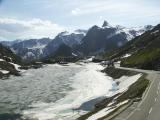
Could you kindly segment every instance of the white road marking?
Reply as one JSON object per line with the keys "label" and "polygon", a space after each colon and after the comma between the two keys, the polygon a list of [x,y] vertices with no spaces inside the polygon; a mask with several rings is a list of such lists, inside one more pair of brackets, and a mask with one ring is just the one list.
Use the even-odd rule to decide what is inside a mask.
{"label": "white road marking", "polygon": [[150,108],[149,113],[149,115],[152,111],[152,108]]}
{"label": "white road marking", "polygon": [[[142,100],[138,106],[139,107],[140,107],[142,103],[146,100],[150,90],[153,84],[154,83],[157,76],[155,74],[155,76],[149,87],[149,90],[148,88],[147,92]],[[160,82],[159,83],[160,85]]]}
{"label": "white road marking", "polygon": [[[143,102],[147,99],[149,92],[152,87],[152,86],[156,79],[157,75],[155,75],[154,78],[151,83],[147,91],[139,105],[136,107],[139,108]],[[130,116],[131,117],[137,109],[134,109],[126,118],[125,120],[128,120]],[[126,68],[120,67],[116,67],[119,68],[124,69]],[[150,113],[152,110],[153,109],[150,109]],[[139,71],[137,69],[134,69],[136,71],[136,70]],[[160,83],[159,81],[159,85],[160,87]],[[131,70],[130,68],[129,70]],[[144,71],[144,70],[143,69],[143,71]],[[147,73],[147,72],[146,71],[146,73]],[[133,69],[132,69],[132,70],[133,70]]]}
{"label": "white road marking", "polygon": [[155,98],[155,103],[157,100],[157,98]]}
{"label": "white road marking", "polygon": [[[147,92],[142,100],[137,107],[138,108],[140,108],[141,104],[146,100],[150,90],[152,86],[156,79],[157,75],[156,74],[148,89]],[[131,117],[137,109],[136,109],[134,110],[127,116],[125,120],[128,120],[130,116]],[[160,86],[160,81],[159,84]]]}
{"label": "white road marking", "polygon": [[158,92],[157,90],[157,94],[158,96]]}

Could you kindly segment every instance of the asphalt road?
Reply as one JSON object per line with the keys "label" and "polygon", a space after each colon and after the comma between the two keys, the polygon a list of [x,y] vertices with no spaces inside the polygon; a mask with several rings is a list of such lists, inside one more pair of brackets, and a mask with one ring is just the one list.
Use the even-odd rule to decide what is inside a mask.
{"label": "asphalt road", "polygon": [[128,108],[123,112],[113,119],[114,120],[160,120],[160,72],[156,71],[142,70],[138,69],[126,68],[119,67],[122,69],[134,70],[135,71],[146,73],[148,74],[147,77],[151,82],[150,86],[149,86],[148,90],[142,99],[136,106],[137,107],[132,108]]}

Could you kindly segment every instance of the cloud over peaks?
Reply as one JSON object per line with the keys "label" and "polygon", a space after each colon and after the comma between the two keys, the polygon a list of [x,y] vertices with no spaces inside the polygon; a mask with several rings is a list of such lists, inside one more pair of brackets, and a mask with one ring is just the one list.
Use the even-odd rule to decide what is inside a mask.
{"label": "cloud over peaks", "polygon": [[0,40],[2,40],[2,38],[10,40],[19,39],[24,39],[37,38],[48,37],[52,38],[60,32],[64,30],[63,27],[60,26],[50,21],[46,20],[36,19],[32,19],[28,21],[26,20],[21,20],[5,18],[0,18]]}

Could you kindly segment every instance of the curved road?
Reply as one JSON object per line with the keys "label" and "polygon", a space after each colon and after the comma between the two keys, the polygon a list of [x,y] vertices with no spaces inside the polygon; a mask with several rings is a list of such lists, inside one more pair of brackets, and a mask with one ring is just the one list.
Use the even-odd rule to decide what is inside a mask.
{"label": "curved road", "polygon": [[146,73],[148,74],[147,77],[151,82],[150,86],[149,87],[147,92],[146,90],[146,94],[143,97],[141,101],[134,107],[133,106],[128,108],[125,110],[123,112],[113,119],[114,120],[160,120],[160,72],[156,71],[144,70],[128,68],[119,67],[117,68],[124,69],[135,71]]}

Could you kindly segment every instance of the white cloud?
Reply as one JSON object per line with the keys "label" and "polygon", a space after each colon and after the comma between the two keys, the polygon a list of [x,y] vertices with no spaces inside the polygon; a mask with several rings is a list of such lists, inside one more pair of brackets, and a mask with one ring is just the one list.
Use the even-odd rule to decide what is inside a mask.
{"label": "white cloud", "polygon": [[118,10],[119,12],[121,11],[125,11],[123,10],[129,9],[130,5],[126,3],[114,3],[110,1],[97,1],[88,3],[87,2],[84,4],[80,4],[78,7],[78,8],[73,9],[71,12],[72,15],[76,15],[87,14],[100,12],[105,11],[110,11],[112,12]]}
{"label": "white cloud", "polygon": [[81,12],[79,8],[77,8],[73,10],[70,12],[74,15],[77,15]]}
{"label": "white cloud", "polygon": [[5,18],[0,18],[0,40],[5,39],[11,40],[18,39],[24,39],[37,38],[48,37],[53,38],[60,32],[64,30],[64,28],[52,22],[47,20],[36,19],[28,20],[30,21],[25,20],[21,20]]}
{"label": "white cloud", "polygon": [[[92,14],[94,13],[96,15],[103,12],[107,15],[109,16],[113,16],[113,15],[122,17],[123,16],[130,16],[144,17],[153,16],[154,14],[158,14],[157,17],[160,14],[159,7],[158,7],[147,5],[143,2],[140,2],[136,0],[134,1],[130,1],[124,0],[120,1],[114,0],[93,0],[89,2],[86,1],[82,3],[82,2],[78,4],[78,2],[74,9],[71,10],[71,14],[78,16],[76,15]],[[139,4],[136,3],[139,2]]]}

